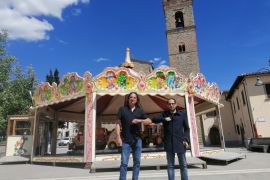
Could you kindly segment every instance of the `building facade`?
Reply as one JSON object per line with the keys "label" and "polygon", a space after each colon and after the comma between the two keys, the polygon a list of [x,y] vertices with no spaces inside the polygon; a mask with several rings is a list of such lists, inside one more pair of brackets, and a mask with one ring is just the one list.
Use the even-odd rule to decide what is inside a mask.
{"label": "building facade", "polygon": [[[231,103],[235,125],[235,130],[244,144],[246,139],[257,137],[270,137],[270,113],[269,109],[270,105],[270,73],[268,70],[267,72],[251,73],[239,75],[236,79],[231,88],[226,99]],[[260,86],[255,86],[256,81],[258,76],[264,83]]]}
{"label": "building facade", "polygon": [[146,75],[150,74],[154,69],[153,64],[153,63],[146,61],[136,59],[132,58],[131,59],[132,63],[133,61],[134,66],[133,70],[137,71],[138,72],[142,72]]}
{"label": "building facade", "polygon": [[196,35],[196,31],[193,13],[193,0],[164,0],[163,3],[164,12],[166,24],[166,33],[168,45],[169,65],[176,68],[182,75],[189,76],[191,72],[195,74],[200,72],[198,56]]}
{"label": "building facade", "polygon": [[222,122],[222,126],[224,131],[224,137],[226,145],[227,146],[236,146],[243,145],[243,144],[239,135],[236,130],[236,124],[233,116],[233,112],[232,107],[230,102],[226,100],[227,94],[228,96],[228,91],[226,91],[221,93],[220,102],[220,103],[224,105],[224,107],[220,109],[221,118]]}

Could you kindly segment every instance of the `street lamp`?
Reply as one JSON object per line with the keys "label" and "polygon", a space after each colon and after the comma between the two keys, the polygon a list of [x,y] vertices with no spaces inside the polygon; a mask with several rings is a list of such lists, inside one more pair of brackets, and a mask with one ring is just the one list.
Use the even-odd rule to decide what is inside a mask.
{"label": "street lamp", "polygon": [[[256,81],[255,86],[262,86],[264,83],[260,78],[258,74],[257,77]],[[256,71],[258,72],[262,72],[260,73],[266,72],[270,72],[270,70],[266,68],[262,68],[258,70]],[[268,65],[270,66],[270,58],[268,61]]]}
{"label": "street lamp", "polygon": [[257,80],[256,81],[255,86],[262,86],[263,85],[263,81],[261,80],[259,76],[257,76]]}

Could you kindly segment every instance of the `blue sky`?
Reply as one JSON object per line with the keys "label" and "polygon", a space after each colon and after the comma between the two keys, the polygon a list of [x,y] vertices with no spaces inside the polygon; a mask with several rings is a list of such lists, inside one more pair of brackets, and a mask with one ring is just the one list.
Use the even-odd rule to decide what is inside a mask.
{"label": "blue sky", "polygon": [[[154,61],[156,66],[168,64],[167,42],[165,32],[165,24],[162,6],[162,0],[68,0],[61,1],[49,0],[27,0],[23,1],[17,0],[0,0],[0,27],[10,31],[10,38],[7,49],[10,55],[15,55],[22,66],[26,67],[32,64],[39,79],[43,82],[50,69],[58,68],[61,76],[69,72],[77,72],[82,76],[87,69],[94,75],[99,74],[106,66],[117,66],[125,60],[125,47],[131,48],[131,56],[141,60]],[[238,74],[249,72],[254,72],[263,67],[269,68],[268,61],[270,57],[270,0],[253,1],[249,0],[194,0],[194,11],[197,33],[198,51],[201,71],[209,82],[217,82],[221,90],[228,90]]]}

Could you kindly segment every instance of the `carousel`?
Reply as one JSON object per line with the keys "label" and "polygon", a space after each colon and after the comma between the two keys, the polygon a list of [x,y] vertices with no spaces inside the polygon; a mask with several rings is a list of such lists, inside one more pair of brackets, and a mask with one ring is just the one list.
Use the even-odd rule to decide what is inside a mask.
{"label": "carousel", "polygon": [[[142,108],[147,113],[150,118],[167,109],[167,100],[171,97],[175,98],[179,109],[187,112],[190,131],[190,152],[191,156],[196,157],[200,156],[202,152],[199,144],[198,131],[198,126],[196,123],[196,115],[205,112],[209,109],[215,109],[218,113],[221,146],[220,150],[225,148],[221,121],[219,113],[222,106],[219,102],[220,95],[217,84],[206,82],[206,78],[201,74],[192,75],[185,77],[174,69],[169,67],[157,68],[147,75],[141,72],[137,72],[133,70],[134,65],[130,59],[129,53],[127,53],[125,63],[119,67],[109,67],[93,78],[90,72],[86,72],[82,78],[76,73],[69,73],[64,76],[58,85],[56,84],[42,83],[37,86],[33,95],[34,106],[32,110],[31,130],[27,134],[23,134],[24,147],[18,147],[25,150],[23,156],[30,156],[30,161],[35,162],[69,162],[92,163],[97,161],[97,155],[119,153],[119,148],[114,130],[116,117],[119,107],[124,105],[126,95],[132,92],[138,92],[140,99]],[[163,150],[162,143],[163,129],[161,124],[149,126],[142,126],[143,152],[147,152],[154,151],[159,152]],[[72,124],[75,133],[67,144],[68,151],[62,154],[58,136],[59,124],[63,123]],[[14,151],[12,143],[16,144],[15,140],[9,143],[10,151]]]}

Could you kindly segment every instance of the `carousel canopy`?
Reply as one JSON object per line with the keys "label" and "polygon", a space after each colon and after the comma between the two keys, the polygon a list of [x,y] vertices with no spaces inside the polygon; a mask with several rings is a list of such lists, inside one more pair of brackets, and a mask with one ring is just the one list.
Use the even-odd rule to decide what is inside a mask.
{"label": "carousel canopy", "polygon": [[[172,68],[167,67],[155,69],[153,72],[148,75],[141,73],[125,67],[114,67],[110,68],[106,68],[103,72],[93,78],[90,72],[85,73],[84,77],[80,77],[77,73],[69,73],[62,78],[59,85],[54,82],[51,86],[48,82],[39,84],[36,88],[33,97],[35,108],[51,105],[84,97],[88,94],[96,93],[99,97],[105,96],[112,101],[111,104],[123,103],[123,98],[112,98],[117,95],[123,96],[131,92],[136,92],[141,96],[142,102],[150,100],[156,102],[157,106],[155,109],[162,109],[164,101],[170,96],[183,96],[186,94],[196,96],[195,101],[200,102],[200,99],[216,104],[219,104],[219,92],[217,84],[213,83],[207,83],[205,78],[202,74],[192,75],[189,77],[185,77]],[[184,105],[183,100],[179,100],[179,106]],[[104,112],[110,113],[109,109]],[[111,98],[107,97],[111,96]]]}

